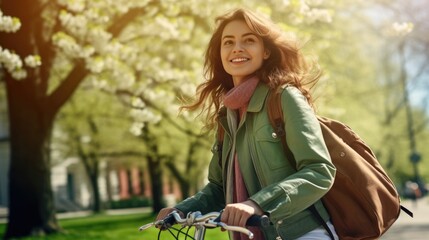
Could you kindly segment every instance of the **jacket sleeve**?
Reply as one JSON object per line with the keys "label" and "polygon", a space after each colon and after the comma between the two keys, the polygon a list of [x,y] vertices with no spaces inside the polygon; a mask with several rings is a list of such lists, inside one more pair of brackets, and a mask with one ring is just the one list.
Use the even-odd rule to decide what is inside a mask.
{"label": "jacket sleeve", "polygon": [[312,109],[305,98],[298,89],[291,87],[287,87],[283,92],[281,97],[282,101],[283,117],[285,124],[287,143],[295,158],[296,162],[297,172],[287,176],[282,180],[267,186],[249,198],[258,204],[265,212],[269,214],[272,221],[276,222],[292,216],[304,210],[321,198],[331,187],[333,183],[336,169],[331,161],[330,156],[325,144],[319,123]]}
{"label": "jacket sleeve", "polygon": [[209,165],[209,171],[208,178],[209,182],[198,192],[193,196],[186,199],[175,206],[175,207],[181,211],[185,214],[192,211],[199,211],[203,214],[214,211],[219,211],[225,207],[225,200],[224,196],[222,176],[222,171],[219,162],[217,149],[213,146],[212,151],[213,155]]}

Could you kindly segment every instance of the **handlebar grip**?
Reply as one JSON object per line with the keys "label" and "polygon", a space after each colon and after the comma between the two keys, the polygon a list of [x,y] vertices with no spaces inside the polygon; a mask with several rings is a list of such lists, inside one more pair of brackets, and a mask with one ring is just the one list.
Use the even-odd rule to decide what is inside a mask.
{"label": "handlebar grip", "polygon": [[[253,215],[247,220],[246,225],[246,226],[263,227],[268,227],[271,223],[268,216],[266,215],[261,215],[263,216],[257,215]],[[220,222],[222,211],[221,213],[217,218],[212,221],[216,222]]]}
{"label": "handlebar grip", "polygon": [[271,224],[269,219],[268,216],[264,215],[261,216],[257,215],[253,215],[247,220],[246,225],[247,226],[252,226],[263,227],[267,227]]}
{"label": "handlebar grip", "polygon": [[176,221],[173,214],[170,214],[162,220],[162,225],[160,227],[161,230],[165,230],[169,228],[176,223]]}

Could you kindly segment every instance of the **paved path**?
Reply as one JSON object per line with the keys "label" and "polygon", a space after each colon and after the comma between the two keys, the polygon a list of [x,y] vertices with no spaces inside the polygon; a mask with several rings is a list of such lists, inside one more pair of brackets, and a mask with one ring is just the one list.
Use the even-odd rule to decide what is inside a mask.
{"label": "paved path", "polygon": [[414,218],[410,217],[402,211],[401,214],[397,221],[394,224],[382,238],[379,239],[384,240],[429,240],[429,197],[427,197],[418,200],[415,204],[411,201],[404,201],[402,204],[414,213]]}

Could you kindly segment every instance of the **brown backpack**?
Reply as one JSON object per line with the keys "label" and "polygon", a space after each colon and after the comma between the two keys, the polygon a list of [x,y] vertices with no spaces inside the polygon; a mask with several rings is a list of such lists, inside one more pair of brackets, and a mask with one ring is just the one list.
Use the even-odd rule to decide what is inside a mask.
{"label": "brown backpack", "polygon": [[[344,124],[338,121],[318,116],[324,139],[333,163],[336,167],[336,174],[333,186],[322,199],[323,202],[331,217],[332,222],[340,239],[377,239],[390,228],[399,216],[401,209],[412,217],[413,213],[401,205],[399,195],[395,186],[382,167],[371,150],[353,130]],[[268,98],[268,115],[274,130],[281,139],[285,153],[292,166],[296,166],[295,159],[287,144],[281,102],[281,93],[271,91]],[[329,232],[332,239],[332,234],[314,206],[309,208]]]}

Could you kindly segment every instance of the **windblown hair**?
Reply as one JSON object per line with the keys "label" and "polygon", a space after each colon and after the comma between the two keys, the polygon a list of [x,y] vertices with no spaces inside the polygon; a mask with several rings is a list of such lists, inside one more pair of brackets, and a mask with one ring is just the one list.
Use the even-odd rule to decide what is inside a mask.
{"label": "windblown hair", "polygon": [[216,20],[217,26],[210,40],[205,54],[204,73],[206,81],[201,84],[197,87],[197,98],[193,104],[182,106],[182,109],[193,110],[201,108],[201,113],[206,115],[206,127],[209,131],[214,128],[217,120],[218,111],[223,104],[223,97],[228,91],[234,87],[231,75],[226,72],[222,64],[220,52],[221,48],[221,39],[224,28],[229,23],[236,20],[244,21],[248,25],[252,32],[261,37],[265,47],[270,53],[269,59],[264,60],[262,67],[256,73],[260,80],[266,83],[271,89],[276,90],[287,84],[293,85],[300,90],[307,99],[310,105],[314,104],[309,89],[317,82],[321,75],[321,71],[317,68],[309,67],[305,61],[297,42],[287,38],[282,30],[269,19],[248,10],[241,8],[220,16]]}

